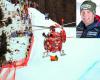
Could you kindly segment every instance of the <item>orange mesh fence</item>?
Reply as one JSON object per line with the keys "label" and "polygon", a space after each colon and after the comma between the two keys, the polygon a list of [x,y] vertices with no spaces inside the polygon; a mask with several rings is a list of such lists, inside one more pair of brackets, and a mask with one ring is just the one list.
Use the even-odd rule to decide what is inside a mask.
{"label": "orange mesh fence", "polygon": [[27,54],[27,57],[18,61],[14,62],[10,63],[12,64],[2,65],[0,73],[0,80],[15,80],[16,70],[17,67],[18,69],[23,67],[27,65],[31,52],[33,43],[34,41],[34,37],[32,35],[31,40],[31,42],[29,46],[30,46],[29,50]]}

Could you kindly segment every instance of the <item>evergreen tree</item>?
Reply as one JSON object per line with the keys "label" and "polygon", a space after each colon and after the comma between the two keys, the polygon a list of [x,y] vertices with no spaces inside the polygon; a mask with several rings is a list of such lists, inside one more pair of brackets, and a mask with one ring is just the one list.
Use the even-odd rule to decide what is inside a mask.
{"label": "evergreen tree", "polygon": [[9,26],[7,25],[12,24],[12,20],[11,17],[8,17],[6,21],[5,22],[6,26]]}
{"label": "evergreen tree", "polygon": [[4,16],[4,12],[3,14],[2,9],[0,5],[0,20],[2,20]]}
{"label": "evergreen tree", "polygon": [[1,56],[3,57],[0,57],[0,68],[2,65],[3,64],[7,61],[6,60],[5,56]]}
{"label": "evergreen tree", "polygon": [[3,63],[4,64],[6,60],[5,55],[7,51],[7,43],[6,39],[7,39],[6,35],[2,30],[2,35],[0,37],[0,65],[1,67]]}
{"label": "evergreen tree", "polygon": [[4,56],[6,54],[7,50],[7,40],[6,42],[7,38],[6,34],[2,31],[2,34],[0,40],[0,57]]}

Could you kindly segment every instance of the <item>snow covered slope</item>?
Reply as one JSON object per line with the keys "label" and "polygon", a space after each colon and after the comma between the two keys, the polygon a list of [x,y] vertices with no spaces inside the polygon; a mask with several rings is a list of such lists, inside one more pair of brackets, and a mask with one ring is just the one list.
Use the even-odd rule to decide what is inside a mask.
{"label": "snow covered slope", "polygon": [[[47,34],[49,30],[46,29],[42,30],[38,30],[33,32],[34,34],[34,42],[30,58],[28,64],[28,66],[21,69],[18,69],[16,72],[16,80],[48,80],[79,80],[80,78],[87,69],[93,64],[100,59],[100,55],[99,50],[100,40],[98,39],[76,39],[75,36],[75,32],[76,32],[75,28],[64,28],[68,37],[73,36],[73,38],[67,38],[67,40],[65,44],[63,44],[63,49],[67,55],[61,57],[59,53],[55,53],[53,54],[57,54],[59,58],[57,62],[52,62],[50,61],[50,57],[42,58],[43,52],[45,51],[43,46],[44,38],[42,35],[43,32],[47,32]],[[32,11],[32,24],[35,25],[40,25],[45,26],[49,25],[45,22],[44,16],[43,18],[44,15],[35,9],[30,8],[32,9],[30,12]],[[23,77],[20,77],[20,75],[23,75]],[[35,28],[33,25],[33,29]],[[49,21],[48,22],[49,24]]]}
{"label": "snow covered slope", "polygon": [[[58,56],[58,61],[54,62],[52,62],[50,61],[50,57],[42,58],[43,52],[45,51],[43,46],[44,38],[42,35],[43,31],[44,32],[48,33],[49,31],[50,30],[46,29],[34,31],[34,29],[39,29],[33,26],[34,39],[34,43],[32,49],[30,58],[27,66],[16,70],[16,79],[14,80],[100,80],[100,77],[98,76],[100,73],[99,71],[100,67],[100,48],[99,50],[100,44],[100,40],[98,39],[79,39],[75,38],[76,34],[76,29],[74,28],[64,28],[66,32],[66,35],[72,38],[67,38],[67,40],[63,45],[63,50],[65,51],[66,55],[64,56],[60,56],[60,54],[58,52],[53,54],[59,55]],[[47,20],[45,20],[44,15],[37,10],[33,8],[29,9],[29,11],[31,16],[32,24],[33,25],[41,26],[45,26],[49,27],[49,26],[54,24],[55,22]],[[93,75],[96,74],[96,76]],[[94,65],[96,66],[93,66]],[[90,79],[91,78],[93,79]]]}

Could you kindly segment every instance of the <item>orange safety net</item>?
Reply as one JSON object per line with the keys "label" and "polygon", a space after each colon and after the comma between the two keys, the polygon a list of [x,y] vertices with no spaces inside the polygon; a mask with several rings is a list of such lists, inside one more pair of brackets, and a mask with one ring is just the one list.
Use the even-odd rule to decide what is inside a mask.
{"label": "orange safety net", "polygon": [[1,72],[0,73],[0,80],[15,80],[15,76],[16,68],[15,67],[11,68],[7,67],[9,68],[2,68]]}
{"label": "orange safety net", "polygon": [[14,62],[10,64],[4,65],[2,65],[0,73],[0,80],[15,80],[16,71],[16,67],[18,69],[23,67],[27,65],[30,55],[32,48],[33,43],[34,41],[34,37],[32,35],[31,40],[30,46],[27,57],[18,61]]}

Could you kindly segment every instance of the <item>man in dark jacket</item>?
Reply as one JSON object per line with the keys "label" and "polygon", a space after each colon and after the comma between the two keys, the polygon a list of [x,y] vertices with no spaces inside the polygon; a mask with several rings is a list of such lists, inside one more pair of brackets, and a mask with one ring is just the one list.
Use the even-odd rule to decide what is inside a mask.
{"label": "man in dark jacket", "polygon": [[82,19],[78,26],[77,27],[77,37],[84,38],[100,38],[100,17],[96,15],[96,4],[93,2],[89,0],[86,1],[85,1],[81,4],[80,11],[81,19]]}

